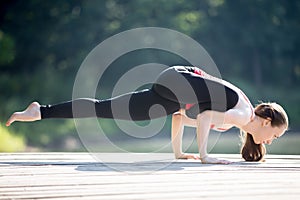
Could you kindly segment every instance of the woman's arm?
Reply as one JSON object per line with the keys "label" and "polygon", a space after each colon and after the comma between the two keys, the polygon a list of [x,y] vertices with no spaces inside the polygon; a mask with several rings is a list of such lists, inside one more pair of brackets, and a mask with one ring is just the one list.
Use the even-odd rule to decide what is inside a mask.
{"label": "woman's arm", "polygon": [[212,116],[210,112],[207,111],[202,113],[197,116],[197,129],[196,127],[197,135],[197,141],[201,160],[202,159],[208,156],[207,151],[208,135],[209,137],[210,125],[212,120]]}
{"label": "woman's arm", "polygon": [[[182,109],[172,115],[172,143],[173,151],[175,155],[176,159],[201,159],[202,163],[209,164],[209,163],[214,164],[228,164],[232,162],[225,160],[219,160],[215,158],[209,157],[207,153],[207,145],[210,128],[210,123],[223,123],[227,121],[224,117],[224,113],[217,112],[211,111],[206,111],[198,115],[196,119],[191,119],[185,115],[185,111],[186,110]],[[184,126],[189,126],[197,128],[197,139],[200,157],[196,155],[190,154],[186,154],[182,152],[182,139]]]}
{"label": "woman's arm", "polygon": [[[212,111],[205,111],[197,116],[197,139],[200,156],[201,162],[205,164],[228,164],[232,162],[225,160],[221,160],[214,158],[208,156],[207,149],[208,138],[210,130],[210,125],[213,121],[219,121],[221,116],[217,117],[219,119],[215,119],[215,117]],[[213,119],[214,116],[214,119],[215,120],[211,120]]]}
{"label": "woman's arm", "polygon": [[175,155],[175,158],[178,159],[182,156],[182,143],[183,127],[184,129],[182,122],[182,116],[180,112],[177,112],[172,115],[172,122],[171,133],[172,143],[173,151]]}
{"label": "woman's arm", "polygon": [[172,144],[173,150],[176,159],[200,159],[200,157],[196,155],[190,154],[186,154],[182,152],[182,139],[184,128],[185,125],[192,126],[196,127],[196,120],[191,119],[189,118],[185,115],[185,111],[184,109],[180,109],[180,110],[172,115],[172,132],[171,130]]}

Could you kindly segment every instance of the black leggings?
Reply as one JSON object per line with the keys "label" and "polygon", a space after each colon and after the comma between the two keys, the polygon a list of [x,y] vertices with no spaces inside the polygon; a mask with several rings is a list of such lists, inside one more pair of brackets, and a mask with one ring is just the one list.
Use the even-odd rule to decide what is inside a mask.
{"label": "black leggings", "polygon": [[118,119],[140,121],[153,119],[163,117],[172,114],[188,104],[192,105],[186,112],[189,117],[194,118],[200,113],[206,110],[214,110],[224,112],[234,107],[238,100],[238,96],[235,91],[219,83],[205,79],[200,76],[195,74],[195,69],[200,70],[194,67],[170,67],[161,73],[151,88],[145,90],[124,94],[110,99],[102,100],[90,99],[84,98],[52,105],[41,106],[41,113],[42,119],[51,118],[85,118],[94,117]]}

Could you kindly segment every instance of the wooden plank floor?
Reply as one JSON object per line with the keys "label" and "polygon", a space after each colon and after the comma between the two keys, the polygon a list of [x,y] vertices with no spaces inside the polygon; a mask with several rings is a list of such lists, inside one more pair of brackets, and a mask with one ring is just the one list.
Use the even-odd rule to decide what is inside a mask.
{"label": "wooden plank floor", "polygon": [[300,156],[289,156],[267,155],[265,163],[252,163],[242,162],[239,155],[212,155],[236,162],[229,165],[202,165],[198,161],[184,160],[174,160],[172,154],[129,154],[109,153],[92,156],[86,153],[30,153],[8,154],[0,154],[0,199],[98,199],[107,199],[111,200],[118,199],[176,199],[279,199],[300,199]]}

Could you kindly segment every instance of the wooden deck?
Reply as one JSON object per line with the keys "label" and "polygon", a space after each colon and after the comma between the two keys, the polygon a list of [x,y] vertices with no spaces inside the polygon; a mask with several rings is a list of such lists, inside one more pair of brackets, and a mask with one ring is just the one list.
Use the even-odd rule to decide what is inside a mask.
{"label": "wooden deck", "polygon": [[110,200],[119,199],[173,199],[272,199],[300,199],[300,156],[286,156],[268,155],[265,163],[252,163],[242,162],[239,155],[212,155],[236,162],[229,165],[203,165],[196,161],[184,160],[174,160],[172,154],[99,154],[96,159],[90,155],[85,153],[21,153],[19,154],[0,154],[0,199],[90,199],[106,199]]}

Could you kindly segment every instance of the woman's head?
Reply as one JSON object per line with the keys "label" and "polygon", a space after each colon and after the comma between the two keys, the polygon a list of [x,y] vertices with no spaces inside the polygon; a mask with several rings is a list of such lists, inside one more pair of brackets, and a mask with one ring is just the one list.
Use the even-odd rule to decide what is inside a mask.
{"label": "woman's head", "polygon": [[244,145],[242,149],[242,155],[245,160],[250,161],[258,161],[262,159],[265,153],[264,144],[271,144],[273,140],[278,138],[284,134],[287,129],[289,124],[287,114],[281,106],[276,103],[262,103],[255,107],[256,121],[254,131],[254,133],[247,133],[244,141]]}
{"label": "woman's head", "polygon": [[282,136],[288,127],[288,118],[286,113],[282,107],[276,103],[262,103],[255,107],[255,114],[257,118],[257,126],[255,130],[255,133],[252,134],[254,142],[257,144],[271,144],[273,140]]}

